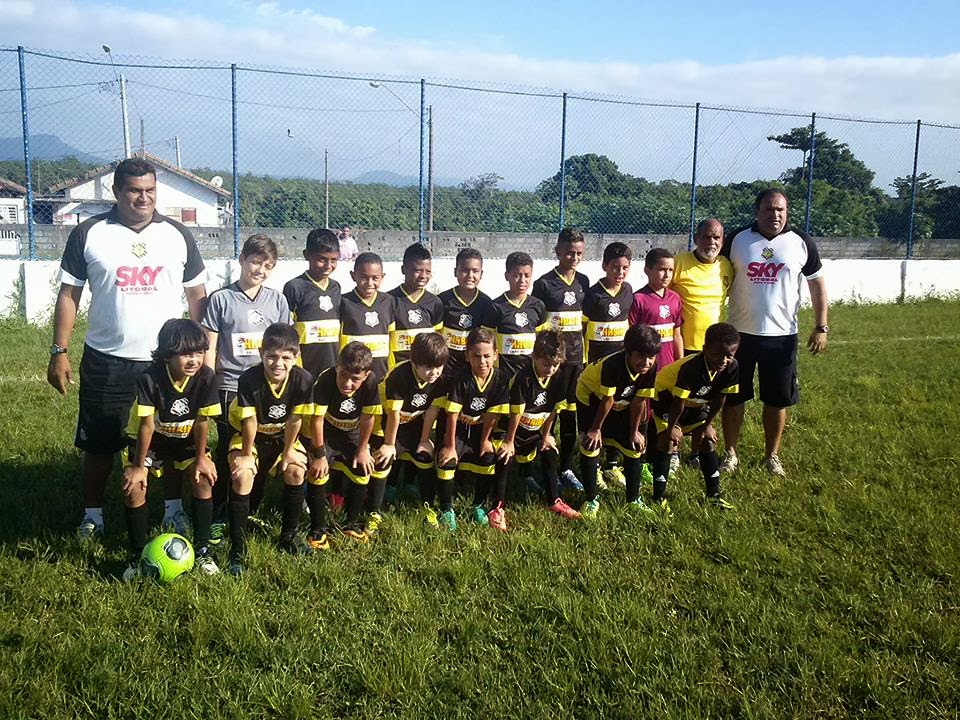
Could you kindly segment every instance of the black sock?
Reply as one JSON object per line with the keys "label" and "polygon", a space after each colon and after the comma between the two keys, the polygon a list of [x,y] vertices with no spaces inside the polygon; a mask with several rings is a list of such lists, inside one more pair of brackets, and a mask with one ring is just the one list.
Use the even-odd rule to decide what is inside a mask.
{"label": "black sock", "polygon": [[232,490],[228,506],[229,528],[231,543],[230,558],[241,558],[245,556],[246,552],[247,519],[250,513],[250,494],[240,494]]}
{"label": "black sock", "polygon": [[597,486],[597,475],[599,455],[590,456],[580,453],[580,463],[582,474],[581,480],[584,487],[584,496],[586,501],[596,500],[598,495]]}
{"label": "black sock", "polygon": [[700,467],[705,483],[705,489],[707,497],[720,497],[720,489],[719,456],[715,449],[706,452],[702,451],[699,453]]}
{"label": "black sock", "polygon": [[266,484],[267,474],[258,472],[254,479],[253,487],[249,496],[250,500],[249,505],[249,515],[256,515],[263,500],[265,492]]}
{"label": "black sock", "polygon": [[363,509],[363,503],[368,491],[368,486],[359,484],[348,480],[345,484],[346,486],[343,490],[345,495],[344,504],[347,526],[355,525],[359,523],[359,519]]}
{"label": "black sock", "polygon": [[306,492],[307,502],[310,513],[310,525],[311,531],[324,531],[327,529],[326,510],[326,484],[320,485],[308,483]]}
{"label": "black sock", "polygon": [[572,460],[574,451],[577,447],[577,418],[576,411],[570,410],[564,410],[559,413],[559,471],[572,470]]}
{"label": "black sock", "polygon": [[132,557],[138,561],[147,541],[148,523],[148,507],[146,503],[142,505],[134,508],[125,507],[125,512],[130,548]]}
{"label": "black sock", "polygon": [[285,484],[283,489],[282,512],[281,536],[291,536],[296,534],[298,527],[301,514],[304,497],[304,488],[300,485],[291,485]]}
{"label": "black sock", "polygon": [[655,450],[652,456],[652,473],[654,478],[653,485],[653,502],[661,502],[665,493],[669,471],[670,454]]}
{"label": "black sock", "polygon": [[474,477],[475,482],[474,487],[474,493],[473,504],[476,506],[485,507],[488,499],[493,481],[493,475],[485,474],[471,473]]}
{"label": "black sock", "polygon": [[436,485],[440,508],[442,512],[453,510],[454,488],[454,481],[452,480],[437,480]]}
{"label": "black sock", "polygon": [[621,463],[621,453],[616,449],[611,447],[605,448],[605,453],[604,468],[611,469],[617,466]]}
{"label": "black sock", "polygon": [[546,497],[547,504],[552,505],[555,501],[561,497],[559,485],[557,462],[558,460],[558,455],[556,451],[549,449],[539,453],[542,474],[545,487]]}
{"label": "black sock", "polygon": [[419,488],[421,502],[432,505],[439,489],[437,477],[433,468],[426,470],[417,468],[416,472]]}
{"label": "black sock", "polygon": [[631,458],[624,456],[623,461],[624,472],[626,481],[626,500],[628,503],[637,500],[640,496],[641,472],[642,462],[640,458]]}
{"label": "black sock", "polygon": [[192,511],[193,533],[194,545],[198,552],[203,549],[207,548],[209,544],[210,530],[213,514],[214,503],[212,499],[204,499],[193,497],[192,502]]}
{"label": "black sock", "polygon": [[491,501],[493,507],[503,504],[506,498],[507,467],[499,461],[495,465],[493,479],[491,486],[491,490],[492,494]]}
{"label": "black sock", "polygon": [[[227,505],[229,497],[231,473],[228,458],[229,448],[230,430],[227,423],[218,421],[216,425],[218,434],[218,441],[214,456],[215,464],[219,481],[213,485],[212,490],[213,513],[212,522],[225,523],[227,519]],[[224,407],[223,412],[227,412],[228,408]]]}
{"label": "black sock", "polygon": [[367,510],[371,513],[375,512],[380,514],[386,489],[387,479],[381,478],[371,477],[368,487],[367,502]]}

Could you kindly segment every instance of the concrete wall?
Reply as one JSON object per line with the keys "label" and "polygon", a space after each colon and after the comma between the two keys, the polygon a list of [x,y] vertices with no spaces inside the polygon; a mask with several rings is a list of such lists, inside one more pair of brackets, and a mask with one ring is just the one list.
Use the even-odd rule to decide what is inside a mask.
{"label": "concrete wall", "polygon": [[[960,260],[824,260],[824,269],[830,301],[889,303],[904,298],[921,298],[931,296],[960,297]],[[0,259],[0,315],[23,314],[32,322],[43,323],[50,319],[57,290],[58,261],[25,261]],[[208,293],[237,278],[239,266],[235,260],[207,260]],[[487,259],[480,288],[492,296],[505,290],[503,258]],[[454,261],[450,258],[436,258],[433,262],[433,279],[430,289],[436,293],[454,285]],[[279,290],[287,280],[303,272],[305,265],[303,261],[281,260],[266,284]],[[383,290],[391,289],[402,281],[399,261],[386,261]],[[599,261],[584,261],[580,268],[593,282],[603,274]],[[334,276],[346,290],[352,287],[348,263],[341,263]],[[640,263],[633,263],[628,280],[636,289],[646,283]],[[550,259],[537,259],[534,274],[538,276],[554,265]],[[89,303],[89,292],[85,290],[82,302],[83,308]],[[809,304],[809,297],[804,284],[803,302]]]}

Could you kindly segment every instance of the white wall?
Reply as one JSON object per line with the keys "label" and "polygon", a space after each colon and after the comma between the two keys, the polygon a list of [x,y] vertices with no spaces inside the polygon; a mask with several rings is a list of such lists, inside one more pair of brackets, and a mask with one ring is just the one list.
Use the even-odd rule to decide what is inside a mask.
{"label": "white wall", "polygon": [[[900,297],[911,298],[960,296],[960,260],[824,260],[824,270],[830,302],[887,303],[897,301]],[[18,313],[19,281],[23,280],[23,303],[27,318],[32,322],[44,323],[50,319],[58,287],[56,280],[59,261],[0,260],[0,316]],[[239,264],[234,260],[207,260],[208,293],[237,278]],[[487,259],[480,289],[491,295],[500,294],[505,288],[503,259]],[[434,259],[431,291],[438,292],[455,285],[453,258]],[[301,260],[281,260],[266,284],[279,290],[285,282],[303,272],[306,264]],[[392,289],[402,282],[399,262],[386,262],[382,290]],[[349,275],[350,263],[341,263],[333,275],[347,291],[353,287]],[[594,282],[602,273],[600,261],[585,261],[579,268]],[[636,289],[646,283],[641,264],[633,263],[628,280]],[[553,261],[537,260],[534,275],[538,276],[553,266]],[[89,292],[85,289],[82,304],[85,309],[89,301]],[[804,304],[810,303],[805,284],[803,294]]]}

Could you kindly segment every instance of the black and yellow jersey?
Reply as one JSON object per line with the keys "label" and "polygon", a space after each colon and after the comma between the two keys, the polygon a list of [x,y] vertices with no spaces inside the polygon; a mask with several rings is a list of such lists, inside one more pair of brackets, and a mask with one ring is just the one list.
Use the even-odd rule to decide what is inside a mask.
{"label": "black and yellow jersey", "polygon": [[322,284],[312,279],[308,273],[304,273],[284,284],[283,294],[287,301],[299,337],[302,366],[316,378],[323,369],[334,367],[338,358],[340,329],[339,310],[342,290],[336,280],[327,277]]}
{"label": "black and yellow jersey", "polygon": [[256,440],[283,438],[285,422],[296,415],[309,415],[313,414],[312,401],[312,376],[303,368],[296,366],[292,367],[287,377],[277,390],[267,381],[262,364],[257,364],[242,373],[238,381],[238,391],[229,408],[229,423],[238,434],[245,418],[256,417],[258,426]]}
{"label": "black and yellow jersey", "polygon": [[314,415],[323,417],[325,425],[324,430],[325,434],[331,432],[350,433],[358,430],[361,415],[379,416],[382,412],[381,403],[376,381],[371,373],[356,391],[348,395],[341,392],[336,381],[336,367],[321,371],[314,385],[312,398]]}
{"label": "black and yellow jersey", "polygon": [[443,304],[437,296],[425,290],[420,290],[418,294],[413,295],[407,294],[402,285],[387,293],[395,299],[395,320],[394,327],[390,332],[390,348],[392,356],[392,362],[396,364],[409,359],[410,349],[417,334],[427,332],[440,331],[443,319]]}
{"label": "black and yellow jersey", "polygon": [[138,435],[141,418],[154,416],[154,432],[150,447],[157,453],[181,449],[193,445],[192,433],[195,420],[199,417],[212,417],[222,414],[218,397],[216,373],[208,366],[202,366],[195,376],[186,378],[178,384],[170,376],[166,364],[154,362],[138,379],[136,399],[131,409],[126,431],[128,436],[135,439]]}
{"label": "black and yellow jersey", "polygon": [[454,372],[467,366],[466,359],[466,340],[472,328],[481,327],[484,316],[491,301],[490,297],[478,290],[473,300],[468,303],[463,300],[456,287],[440,292],[438,297],[443,307],[443,318],[441,332],[448,345],[450,352],[448,366]]}
{"label": "black and yellow jersey", "polygon": [[653,399],[656,373],[656,364],[650,370],[643,374],[634,373],[628,366],[625,351],[621,350],[587,366],[579,377],[576,394],[578,404],[589,405],[596,399],[611,397],[615,399],[612,412],[620,412],[626,410],[635,396]]}
{"label": "black and yellow jersey", "polygon": [[617,291],[608,290],[600,281],[587,289],[583,304],[584,336],[586,349],[587,361],[591,363],[622,349],[624,337],[629,326],[628,317],[633,301],[633,293],[630,283],[623,282]]}
{"label": "black and yellow jersey", "polygon": [[353,341],[358,341],[366,345],[372,352],[374,361],[373,373],[377,381],[382,380],[387,373],[390,354],[390,335],[395,323],[395,299],[391,295],[379,292],[369,301],[363,300],[354,290],[342,296],[340,306],[340,349]]}
{"label": "black and yellow jersey", "polygon": [[658,372],[655,385],[656,396],[652,406],[654,413],[660,417],[666,417],[674,397],[683,399],[685,408],[706,408],[721,395],[738,393],[738,377],[739,373],[737,361],[733,360],[722,370],[714,373],[709,370],[702,353],[694,353],[672,363]]}
{"label": "black and yellow jersey", "polygon": [[506,372],[508,377],[515,375],[524,365],[528,364],[538,331],[545,328],[546,311],[542,300],[527,294],[520,302],[511,301],[504,294],[492,299],[482,321],[482,326],[495,333],[496,341],[496,349],[499,353],[498,366]]}
{"label": "black and yellow jersey", "polygon": [[480,426],[486,413],[505,415],[509,413],[509,380],[506,372],[498,368],[494,368],[489,376],[482,381],[475,377],[469,367],[459,373],[451,383],[447,394],[446,409],[448,413],[459,413],[458,422],[458,433],[462,429],[468,430],[475,426]]}
{"label": "black and yellow jersey", "polygon": [[531,363],[519,371],[510,382],[509,391],[510,413],[521,415],[516,434],[516,442],[520,444],[531,441],[539,436],[546,421],[551,413],[564,409],[566,405],[565,389],[560,382],[556,381],[556,374],[545,380],[537,375]]}
{"label": "black and yellow jersey", "polygon": [[582,364],[584,360],[583,331],[583,301],[589,286],[589,279],[583,273],[575,273],[574,278],[569,282],[554,268],[534,282],[532,294],[543,302],[546,312],[545,319],[550,328],[564,332],[565,348],[565,364]]}
{"label": "black and yellow jersey", "polygon": [[443,408],[446,403],[446,385],[443,377],[432,383],[421,381],[416,377],[413,363],[405,360],[394,367],[380,384],[380,401],[385,412],[399,412],[399,424],[397,437],[400,444],[409,449],[415,449],[421,434],[424,413],[432,406]]}

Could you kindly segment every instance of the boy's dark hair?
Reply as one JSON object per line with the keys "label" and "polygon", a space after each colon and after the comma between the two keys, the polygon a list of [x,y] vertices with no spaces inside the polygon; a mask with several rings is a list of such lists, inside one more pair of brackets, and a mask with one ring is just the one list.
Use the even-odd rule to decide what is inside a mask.
{"label": "boy's dark hair", "polygon": [[733,325],[728,323],[715,323],[707,328],[705,335],[704,347],[720,345],[727,346],[737,345],[741,342],[739,333]]}
{"label": "boy's dark hair", "polygon": [[299,338],[297,330],[291,325],[283,323],[273,323],[264,331],[261,348],[264,353],[272,351],[288,351],[299,355]]}
{"label": "boy's dark hair", "polygon": [[455,267],[459,267],[462,261],[474,259],[479,260],[482,266],[483,258],[479,250],[472,248],[463,248],[456,254]]}
{"label": "boy's dark hair", "polygon": [[410,357],[412,364],[432,368],[445,366],[449,357],[449,349],[446,341],[440,333],[432,332],[417,334],[412,344]]}
{"label": "boy's dark hair", "polygon": [[152,357],[155,362],[165,362],[169,359],[178,355],[199,352],[206,352],[209,347],[208,337],[202,327],[194,321],[189,319],[174,319],[166,320],[159,331],[157,348],[152,352]]}
{"label": "boy's dark hair", "polygon": [[769,188],[766,188],[758,192],[756,196],[754,210],[758,210],[765,200],[769,197],[777,195],[783,196],[789,207],[789,201],[784,190],[774,187]]}
{"label": "boy's dark hair", "polygon": [[259,256],[265,256],[270,259],[275,264],[279,257],[278,249],[273,239],[266,235],[262,234],[254,234],[247,238],[241,250],[241,257],[249,258]]}
{"label": "boy's dark hair", "polygon": [[340,369],[352,374],[357,374],[372,370],[373,366],[373,358],[371,350],[362,342],[352,341],[341,350],[337,364]]}
{"label": "boy's dark hair", "polygon": [[668,250],[664,248],[654,248],[646,253],[644,264],[646,268],[652,268],[656,263],[662,259],[673,258],[673,254]]}
{"label": "boy's dark hair", "polygon": [[333,231],[326,228],[316,228],[311,230],[306,239],[305,246],[305,251],[312,253],[334,253],[339,254],[340,251],[338,235]]}
{"label": "boy's dark hair", "polygon": [[570,244],[578,242],[585,242],[583,234],[581,230],[571,227],[566,227],[558,235],[557,245],[566,244]]}
{"label": "boy's dark hair", "polygon": [[612,242],[604,248],[602,259],[602,265],[618,258],[625,258],[632,262],[632,252],[627,244],[620,242]]}
{"label": "boy's dark hair", "polygon": [[645,357],[654,357],[658,355],[661,342],[659,334],[655,329],[648,325],[639,324],[630,327],[627,331],[624,337],[624,348],[627,354],[635,352],[639,353]]}
{"label": "boy's dark hair", "polygon": [[427,247],[418,242],[412,244],[405,249],[402,260],[402,267],[409,267],[415,263],[432,259],[431,253]]}
{"label": "boy's dark hair", "polygon": [[124,189],[127,178],[134,177],[141,177],[145,175],[153,175],[156,179],[157,172],[155,166],[144,159],[135,157],[133,158],[128,158],[120,162],[114,170],[113,187],[117,189]]}
{"label": "boy's dark hair", "polygon": [[506,259],[506,271],[508,272],[519,267],[528,266],[533,267],[533,259],[527,252],[517,251],[509,254]]}
{"label": "boy's dark hair", "polygon": [[537,335],[532,352],[534,357],[546,359],[554,361],[562,361],[565,357],[565,340],[561,331],[551,329],[542,331]]}
{"label": "boy's dark hair", "polygon": [[381,258],[378,254],[371,252],[363,252],[357,256],[354,262],[354,270],[355,270],[362,265],[370,264],[383,266],[383,262]]}
{"label": "boy's dark hair", "polygon": [[483,343],[488,343],[494,346],[496,346],[494,334],[481,327],[473,329],[468,335],[466,341],[466,348],[469,348],[475,345]]}

